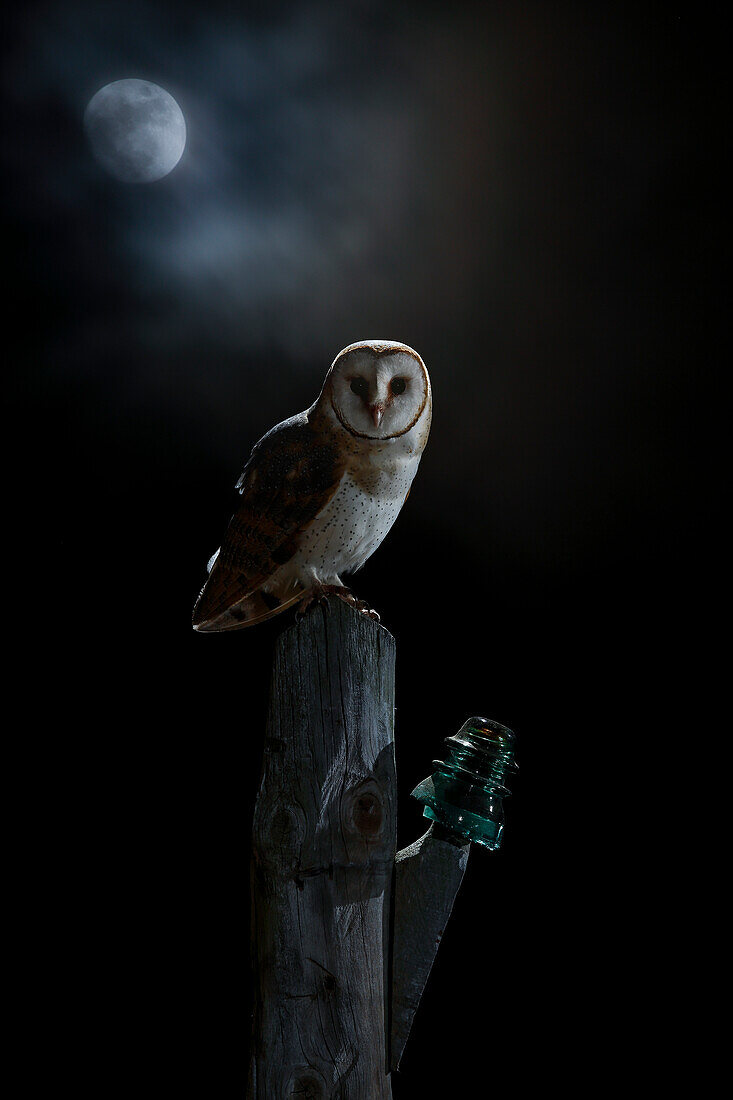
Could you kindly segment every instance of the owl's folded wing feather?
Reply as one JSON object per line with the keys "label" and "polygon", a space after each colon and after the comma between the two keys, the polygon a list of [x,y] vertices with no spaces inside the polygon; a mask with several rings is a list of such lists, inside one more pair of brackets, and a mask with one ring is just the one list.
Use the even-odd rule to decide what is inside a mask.
{"label": "owl's folded wing feather", "polygon": [[304,413],[272,428],[255,447],[237,485],[243,498],[231,520],[219,553],[214,560],[208,579],[195,606],[193,621],[197,627],[216,619],[233,606],[259,590],[274,573],[293,556],[298,547],[298,539],[335,492],[343,473],[343,462],[329,436],[315,429]]}

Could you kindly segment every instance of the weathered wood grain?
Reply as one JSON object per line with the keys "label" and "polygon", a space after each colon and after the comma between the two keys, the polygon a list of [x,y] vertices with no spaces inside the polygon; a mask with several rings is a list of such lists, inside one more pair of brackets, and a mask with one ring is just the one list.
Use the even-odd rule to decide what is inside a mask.
{"label": "weathered wood grain", "polygon": [[394,906],[391,1044],[390,1064],[393,1070],[397,1069],[421,998],[467,864],[470,842],[451,839],[434,824],[422,838],[397,854],[395,870],[395,901]]}
{"label": "weathered wood grain", "polygon": [[254,818],[252,884],[255,997],[249,1088],[250,1100],[277,1100],[288,1097],[342,1100],[386,1100],[390,1099],[388,982],[390,899],[395,853],[396,818],[393,728],[395,644],[387,630],[335,598],[313,608],[277,642],[262,777]]}

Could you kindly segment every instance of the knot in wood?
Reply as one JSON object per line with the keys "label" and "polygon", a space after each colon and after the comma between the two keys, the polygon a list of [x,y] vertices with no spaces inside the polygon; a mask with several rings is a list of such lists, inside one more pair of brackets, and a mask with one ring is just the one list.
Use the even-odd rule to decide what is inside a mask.
{"label": "knot in wood", "polygon": [[256,856],[261,861],[274,866],[285,872],[297,865],[306,830],[304,816],[301,808],[296,803],[288,804],[281,798],[276,800],[272,806],[262,809],[261,813],[255,816],[254,840]]}
{"label": "knot in wood", "polygon": [[349,831],[368,841],[380,840],[384,830],[385,814],[384,797],[378,783],[373,779],[369,779],[344,795],[343,812],[344,824]]}
{"label": "knot in wood", "polygon": [[356,796],[354,811],[354,820],[356,828],[365,836],[374,837],[381,831],[383,817],[381,804],[375,795],[369,791]]}
{"label": "knot in wood", "polygon": [[325,1092],[322,1082],[311,1073],[307,1072],[302,1074],[298,1074],[293,1080],[291,1089],[287,1096],[295,1100],[320,1100],[325,1096]]}

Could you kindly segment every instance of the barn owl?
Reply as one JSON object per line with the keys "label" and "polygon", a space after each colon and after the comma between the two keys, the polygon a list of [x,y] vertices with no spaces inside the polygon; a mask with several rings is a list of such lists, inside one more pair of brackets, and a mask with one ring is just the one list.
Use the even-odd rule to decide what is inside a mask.
{"label": "barn owl", "polygon": [[334,360],[317,401],[308,409],[276,425],[256,444],[237,484],[241,498],[221,546],[209,563],[209,575],[196,603],[193,616],[194,630],[206,632],[235,630],[261,622],[299,602],[304,608],[312,599],[335,593],[363,610],[369,610],[348,591],[341,578],[359,569],[378,547],[394,523],[410,491],[430,429],[432,400],[429,376],[421,357],[405,344],[371,339],[347,346]]}

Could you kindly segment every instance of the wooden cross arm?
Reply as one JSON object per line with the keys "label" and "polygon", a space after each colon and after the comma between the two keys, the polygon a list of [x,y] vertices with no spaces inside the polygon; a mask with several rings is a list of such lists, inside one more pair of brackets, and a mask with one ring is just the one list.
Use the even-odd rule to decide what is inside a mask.
{"label": "wooden cross arm", "polygon": [[397,1070],[423,992],[467,865],[470,842],[451,837],[433,825],[424,836],[396,855],[391,1002],[390,1070]]}

